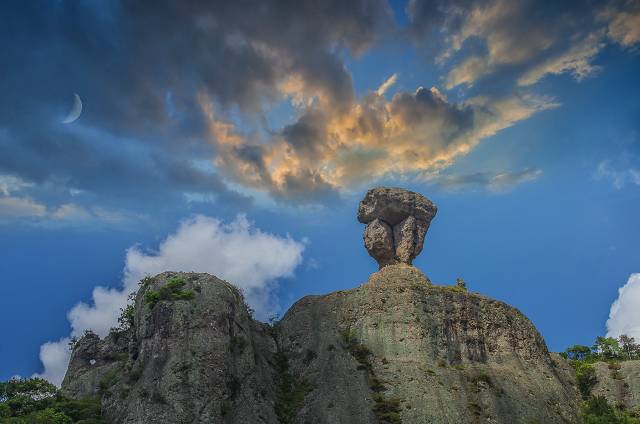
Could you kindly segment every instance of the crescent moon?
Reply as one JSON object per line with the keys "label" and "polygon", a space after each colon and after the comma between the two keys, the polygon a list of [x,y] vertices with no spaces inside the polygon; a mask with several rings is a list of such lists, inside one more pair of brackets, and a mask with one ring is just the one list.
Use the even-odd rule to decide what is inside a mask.
{"label": "crescent moon", "polygon": [[67,115],[61,123],[67,124],[71,123],[78,119],[82,112],[82,102],[80,96],[74,92],[74,103],[71,109]]}

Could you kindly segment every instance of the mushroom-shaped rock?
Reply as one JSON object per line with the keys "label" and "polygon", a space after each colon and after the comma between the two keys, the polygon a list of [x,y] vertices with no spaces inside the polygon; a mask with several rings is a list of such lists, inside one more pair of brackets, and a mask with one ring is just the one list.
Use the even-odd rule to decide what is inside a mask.
{"label": "mushroom-shaped rock", "polygon": [[388,188],[380,187],[369,190],[359,205],[358,216],[359,221],[367,224],[364,235],[365,246],[370,254],[378,263],[381,268],[387,265],[398,263],[411,264],[413,259],[422,251],[424,239],[432,219],[437,211],[436,206],[428,199],[420,194],[399,188]]}
{"label": "mushroom-shaped rock", "polygon": [[409,216],[413,216],[416,220],[426,222],[427,226],[436,214],[437,210],[436,206],[428,199],[422,195],[402,188],[394,188],[378,187],[369,190],[365,195],[364,199],[360,202],[358,212],[358,221],[367,224],[377,218],[381,219],[391,226],[395,226]]}

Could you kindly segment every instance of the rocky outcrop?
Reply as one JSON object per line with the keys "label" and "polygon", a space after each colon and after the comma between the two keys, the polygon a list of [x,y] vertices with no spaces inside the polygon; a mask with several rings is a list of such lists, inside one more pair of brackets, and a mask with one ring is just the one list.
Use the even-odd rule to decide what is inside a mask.
{"label": "rocky outcrop", "polygon": [[616,362],[611,363],[599,362],[593,364],[597,381],[590,393],[595,396],[604,396],[610,403],[626,410],[633,411],[640,414],[640,360],[629,360],[616,363]]}
{"label": "rocky outcrop", "polygon": [[[125,331],[113,333],[102,341],[95,336],[83,337],[75,346],[67,374],[62,385],[63,392],[74,397],[101,395],[104,414],[109,423],[276,423],[277,419],[274,410],[274,372],[272,355],[277,351],[271,327],[252,320],[240,293],[235,287],[215,277],[205,274],[168,272],[144,280],[136,297],[133,327]],[[157,293],[172,281],[185,281],[180,293],[190,293],[194,296],[174,296],[151,305],[149,293]]]}
{"label": "rocky outcrop", "polygon": [[424,196],[401,188],[390,188],[378,187],[368,191],[359,206],[358,215],[358,221],[367,224],[364,234],[364,242],[368,252],[378,263],[381,268],[388,265],[399,263],[411,264],[422,250],[425,236],[431,221],[437,212],[436,206]]}
{"label": "rocky outcrop", "polygon": [[270,326],[253,320],[240,292],[228,283],[207,274],[167,272],[142,281],[127,328],[118,330],[102,340],[90,333],[76,343],[62,390],[71,397],[101,396],[105,419],[113,423],[365,424],[528,423],[562,424],[576,422],[578,398],[570,367],[558,357],[552,357],[539,333],[528,319],[512,306],[468,291],[462,279],[454,286],[434,286],[420,270],[407,264],[420,252],[426,231],[437,209],[425,197],[405,190],[380,188],[369,191],[360,206],[358,220],[367,223],[365,246],[383,267],[359,287],[320,296],[307,296],[293,304],[282,320]]}
{"label": "rocky outcrop", "polygon": [[[272,327],[252,320],[239,292],[228,283],[206,274],[164,273],[145,281],[136,298],[134,324],[130,330],[101,339],[89,334],[77,343],[62,389],[74,397],[101,395],[106,419],[114,423],[354,423],[517,423],[540,422],[549,424],[575,422],[577,397],[570,370],[551,357],[543,340],[530,321],[517,310],[501,302],[451,286],[434,286],[417,268],[401,264],[384,267],[359,288],[318,296],[308,296],[295,303],[280,322]],[[159,290],[176,276],[186,281],[185,290],[194,290],[192,300],[161,300],[151,308],[145,301],[148,292]],[[390,414],[385,422],[382,410]]]}

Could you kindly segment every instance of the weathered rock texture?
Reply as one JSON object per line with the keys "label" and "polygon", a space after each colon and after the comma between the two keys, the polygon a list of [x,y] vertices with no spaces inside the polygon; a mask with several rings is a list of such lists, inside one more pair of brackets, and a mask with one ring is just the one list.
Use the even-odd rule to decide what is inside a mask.
{"label": "weathered rock texture", "polygon": [[411,264],[414,258],[418,256],[422,250],[425,236],[431,221],[437,212],[436,206],[424,196],[401,188],[390,188],[378,187],[368,191],[359,206],[358,215],[358,221],[367,224],[364,234],[364,242],[368,252],[378,263],[381,268],[385,266],[397,263]]}
{"label": "weathered rock texture", "polygon": [[232,285],[206,274],[166,273],[144,280],[136,297],[132,326],[101,340],[91,333],[77,342],[62,388],[67,394],[77,397],[100,395],[106,420],[113,423],[344,424],[546,423],[575,423],[577,398],[571,370],[558,358],[553,360],[536,328],[519,311],[505,304],[477,294],[467,293],[465,285],[434,287],[426,276],[408,263],[420,252],[428,226],[437,208],[423,196],[401,189],[370,189],[360,205],[358,219],[368,225],[365,231],[365,246],[383,268],[359,288],[318,296],[307,296],[293,305],[282,320],[272,327],[252,320],[241,294]]}
{"label": "weathered rock texture", "polygon": [[594,367],[597,379],[597,383],[590,393],[596,396],[604,396],[613,405],[623,406],[627,410],[640,412],[640,360],[632,360],[612,364],[601,362],[595,363]]}
{"label": "weathered rock texture", "polygon": [[[400,264],[384,267],[359,288],[318,296],[308,296],[295,303],[280,322],[272,327],[252,320],[238,291],[227,283],[209,275],[164,273],[145,282],[136,298],[135,323],[129,331],[100,340],[90,335],[78,341],[62,389],[72,396],[102,395],[105,417],[112,423],[332,423],[385,423],[376,417],[375,408],[397,402],[397,417],[405,424],[442,423],[570,423],[576,420],[577,395],[568,369],[553,359],[532,323],[515,309],[503,303],[450,286],[435,286],[415,267]],[[176,274],[182,276],[196,296],[190,300],[161,301],[151,309],[143,302],[146,291],[157,290]]]}
{"label": "weathered rock texture", "polygon": [[[146,280],[140,289],[135,301],[135,322],[130,330],[99,340],[94,336],[85,337],[80,340],[73,352],[69,368],[62,385],[64,392],[75,397],[101,395],[105,419],[113,423],[277,423],[273,406],[274,390],[274,370],[270,364],[272,355],[277,349],[269,326],[255,321],[250,317],[241,295],[235,287],[210,275],[193,273],[179,274],[167,272]],[[160,301],[152,309],[144,301],[145,293],[161,288],[170,278],[180,275],[186,282],[185,290],[193,290],[194,298],[189,300]]]}

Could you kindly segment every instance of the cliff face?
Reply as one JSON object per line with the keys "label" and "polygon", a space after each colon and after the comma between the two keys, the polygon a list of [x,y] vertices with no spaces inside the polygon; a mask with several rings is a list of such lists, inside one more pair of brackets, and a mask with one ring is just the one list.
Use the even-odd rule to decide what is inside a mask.
{"label": "cliff face", "polygon": [[[551,357],[539,333],[527,318],[511,306],[459,288],[433,286],[416,268],[401,264],[384,267],[359,288],[318,296],[307,296],[293,305],[282,320],[273,327],[252,320],[239,292],[230,284],[206,274],[164,273],[145,281],[136,297],[133,327],[103,339],[88,335],[77,343],[62,389],[73,396],[101,395],[106,419],[119,423],[376,423],[562,423],[575,421],[577,397],[568,369]],[[191,296],[149,303],[149,292],[158,292],[178,276]]]}
{"label": "cliff face", "polygon": [[[95,336],[83,337],[73,351],[69,369],[61,387],[67,394],[77,397],[92,395],[101,395],[104,414],[110,423],[213,423],[218,422],[241,423],[277,422],[273,406],[273,369],[270,365],[272,355],[276,350],[270,327],[252,320],[238,290],[226,282],[206,274],[186,274],[165,273],[145,280],[135,299],[134,325],[127,331],[100,340]],[[145,298],[151,292],[157,293],[177,276],[186,283],[181,291],[192,294],[192,299],[178,300],[159,300],[153,307]]]}
{"label": "cliff face", "polygon": [[624,409],[631,411],[640,411],[640,360],[631,360],[618,363],[609,364],[604,362],[599,362],[594,364],[595,373],[597,381],[591,392],[595,396],[604,396],[613,405],[624,406]]}

